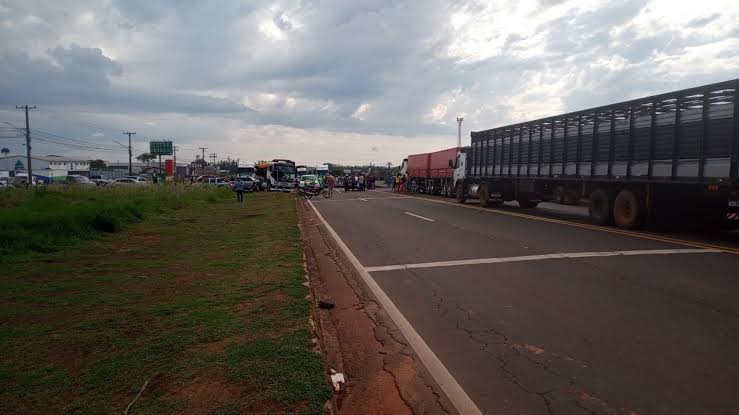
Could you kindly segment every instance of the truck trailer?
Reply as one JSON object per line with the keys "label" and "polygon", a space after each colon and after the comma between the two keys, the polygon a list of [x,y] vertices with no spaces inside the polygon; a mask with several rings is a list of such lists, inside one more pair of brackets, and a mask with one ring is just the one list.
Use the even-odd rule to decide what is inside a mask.
{"label": "truck trailer", "polygon": [[416,154],[408,156],[407,167],[407,177],[409,181],[415,181],[420,192],[437,195],[450,196],[454,195],[454,169],[450,166],[449,161],[454,159],[459,151],[459,147],[455,147],[435,152]]}
{"label": "truck trailer", "polygon": [[542,201],[588,200],[590,217],[599,225],[614,224],[623,229],[637,228],[664,220],[716,223],[735,227],[739,218],[739,108],[736,104],[739,79],[618,103],[471,133],[471,147],[462,150],[449,165],[455,168],[455,196],[461,204],[468,198],[478,198],[483,206],[498,205],[506,201],[517,201],[522,208],[534,208]]}

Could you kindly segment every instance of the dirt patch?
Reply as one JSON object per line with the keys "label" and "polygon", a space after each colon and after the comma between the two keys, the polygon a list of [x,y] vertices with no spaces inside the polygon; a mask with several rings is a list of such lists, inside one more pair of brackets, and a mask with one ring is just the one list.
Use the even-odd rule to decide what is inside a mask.
{"label": "dirt patch", "polygon": [[348,261],[339,251],[323,225],[306,202],[300,201],[301,230],[306,247],[306,258],[314,301],[329,300],[336,306],[329,310],[314,308],[314,316],[322,348],[328,367],[345,374],[346,384],[342,391],[334,396],[335,411],[339,414],[439,414],[457,413],[425,369],[390,318],[378,304]]}
{"label": "dirt patch", "polygon": [[186,413],[194,415],[206,415],[212,413],[214,409],[220,407],[226,403],[237,400],[248,389],[242,384],[234,384],[230,383],[221,375],[215,372],[207,372],[186,383],[172,392],[171,396],[177,399],[183,399],[189,402],[189,406]]}

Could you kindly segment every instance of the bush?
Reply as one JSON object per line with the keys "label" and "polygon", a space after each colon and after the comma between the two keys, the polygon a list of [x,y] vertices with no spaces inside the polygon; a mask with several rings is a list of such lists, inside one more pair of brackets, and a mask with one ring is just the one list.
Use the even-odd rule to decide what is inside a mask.
{"label": "bush", "polygon": [[122,228],[122,224],[120,218],[110,211],[106,211],[95,214],[92,220],[92,224],[93,228],[99,231],[110,233],[113,233],[118,231]]}

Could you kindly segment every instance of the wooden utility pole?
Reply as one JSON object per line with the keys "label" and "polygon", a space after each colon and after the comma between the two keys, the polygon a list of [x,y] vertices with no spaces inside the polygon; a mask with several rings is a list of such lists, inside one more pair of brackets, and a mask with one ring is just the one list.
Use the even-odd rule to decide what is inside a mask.
{"label": "wooden utility pole", "polygon": [[178,146],[173,146],[173,179],[175,179],[175,182],[176,184],[177,172],[176,153],[178,149]]}
{"label": "wooden utility pole", "polygon": [[24,106],[16,106],[16,109],[24,109],[25,113],[26,131],[27,162],[27,180],[26,187],[29,188],[31,184],[32,178],[31,146],[30,132],[29,115],[28,116],[29,109],[32,110],[37,108],[35,106],[22,105]]}
{"label": "wooden utility pole", "polygon": [[201,157],[204,161],[205,159],[205,150],[207,150],[207,148],[201,148],[203,147],[199,148],[202,152],[202,157]]}
{"label": "wooden utility pole", "polygon": [[129,163],[129,176],[132,176],[132,148],[131,135],[135,135],[137,133],[135,132],[123,132],[123,134],[128,135],[128,143]]}

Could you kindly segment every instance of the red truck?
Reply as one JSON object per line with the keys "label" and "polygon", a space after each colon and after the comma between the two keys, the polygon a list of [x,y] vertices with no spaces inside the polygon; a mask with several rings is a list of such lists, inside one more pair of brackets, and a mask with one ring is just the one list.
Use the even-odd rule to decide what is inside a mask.
{"label": "red truck", "polygon": [[454,168],[450,164],[456,157],[459,151],[458,147],[451,148],[434,152],[411,155],[408,158],[407,173],[409,184],[415,180],[418,187],[418,191],[423,193],[450,196],[454,195]]}

